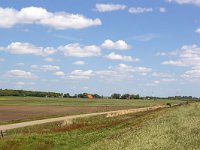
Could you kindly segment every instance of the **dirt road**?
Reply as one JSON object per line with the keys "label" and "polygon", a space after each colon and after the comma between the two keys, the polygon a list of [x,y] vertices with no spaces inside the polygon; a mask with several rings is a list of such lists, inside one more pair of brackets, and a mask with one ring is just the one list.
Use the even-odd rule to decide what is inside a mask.
{"label": "dirt road", "polygon": [[24,127],[29,126],[37,125],[47,123],[60,121],[64,121],[71,120],[79,118],[83,118],[95,116],[102,115],[106,115],[106,117],[113,117],[126,114],[133,113],[148,111],[155,110],[161,108],[169,107],[170,106],[162,105],[158,105],[160,106],[156,106],[141,108],[131,109],[123,110],[111,111],[95,113],[85,114],[78,115],[66,116],[62,117],[54,118],[39,120],[25,122],[12,124],[4,125],[0,125],[0,130],[4,130],[3,131],[12,129]]}

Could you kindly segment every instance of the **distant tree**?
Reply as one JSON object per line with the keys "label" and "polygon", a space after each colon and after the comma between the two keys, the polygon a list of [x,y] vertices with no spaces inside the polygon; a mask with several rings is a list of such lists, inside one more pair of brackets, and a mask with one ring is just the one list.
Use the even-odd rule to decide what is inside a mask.
{"label": "distant tree", "polygon": [[130,99],[130,94],[124,94],[122,95],[121,95],[120,99]]}
{"label": "distant tree", "polygon": [[114,99],[120,99],[121,95],[122,94],[115,93],[111,95],[111,98]]}
{"label": "distant tree", "polygon": [[79,98],[87,98],[87,93],[81,93],[76,96]]}
{"label": "distant tree", "polygon": [[71,97],[69,93],[67,93],[62,96],[65,98],[70,98]]}
{"label": "distant tree", "polygon": [[133,94],[131,94],[130,97],[130,99],[135,99],[135,95]]}
{"label": "distant tree", "polygon": [[102,98],[100,95],[96,94],[92,94],[92,96],[95,98],[99,98],[97,99]]}
{"label": "distant tree", "polygon": [[74,94],[75,95],[71,97],[73,98],[78,98],[78,94]]}

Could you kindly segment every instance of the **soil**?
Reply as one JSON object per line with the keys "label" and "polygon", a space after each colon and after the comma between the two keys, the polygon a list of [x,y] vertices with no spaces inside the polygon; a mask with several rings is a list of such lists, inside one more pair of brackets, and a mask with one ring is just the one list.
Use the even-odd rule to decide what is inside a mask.
{"label": "soil", "polygon": [[[159,106],[154,106],[142,108],[140,108],[128,109],[126,106],[126,110],[112,110],[109,108],[119,109],[119,108],[121,109],[125,107],[73,107],[73,108],[72,111],[73,109],[76,113],[78,109],[81,113],[80,109],[88,110],[97,111],[99,110],[98,108],[110,109],[108,110],[110,111],[106,111],[102,109],[100,109],[100,110],[104,112],[96,112],[84,114],[76,115],[70,115],[61,117],[45,119],[39,120],[22,122],[18,123],[4,125],[0,125],[0,130],[4,131],[14,129],[19,128],[36,125],[53,122],[64,121],[62,122],[70,121],[74,119],[81,118],[92,117],[100,115],[105,115],[108,117],[115,117],[121,115],[135,113],[150,111],[157,110],[159,109],[169,107],[166,105],[161,105]],[[52,107],[54,109],[49,109],[50,107],[48,107],[49,113],[50,112],[55,112],[52,110],[55,109],[57,110],[55,111],[59,111],[62,109],[59,107]],[[36,110],[34,109],[35,114],[30,114],[28,115],[33,115],[38,114],[39,110],[36,114]],[[67,108],[72,108],[72,107],[65,107],[66,110],[63,111],[66,113]],[[41,112],[39,114],[40,116],[43,115]],[[48,112],[46,111],[45,111],[46,115],[50,115],[46,113]],[[26,113],[25,110],[22,114]],[[28,113],[30,113],[30,110],[28,110]],[[44,110],[45,109],[41,110],[44,111]],[[69,111],[70,113],[72,112],[70,111]],[[12,115],[14,113],[13,111]],[[59,115],[61,114],[59,113],[58,113]]]}
{"label": "soil", "polygon": [[86,107],[73,107],[55,106],[0,106],[0,123],[3,122],[15,121],[20,120],[43,119],[41,118],[55,117],[71,115],[79,114],[92,113],[97,112],[101,112],[117,110],[128,109],[133,107],[115,106],[104,106]]}

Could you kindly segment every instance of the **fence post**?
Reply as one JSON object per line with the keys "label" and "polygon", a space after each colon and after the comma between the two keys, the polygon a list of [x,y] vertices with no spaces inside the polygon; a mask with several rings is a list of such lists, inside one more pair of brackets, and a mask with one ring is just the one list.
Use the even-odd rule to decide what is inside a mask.
{"label": "fence post", "polygon": [[0,134],[2,138],[6,135],[6,131],[1,130],[0,133]]}
{"label": "fence post", "polygon": [[1,129],[1,136],[3,139],[3,131]]}

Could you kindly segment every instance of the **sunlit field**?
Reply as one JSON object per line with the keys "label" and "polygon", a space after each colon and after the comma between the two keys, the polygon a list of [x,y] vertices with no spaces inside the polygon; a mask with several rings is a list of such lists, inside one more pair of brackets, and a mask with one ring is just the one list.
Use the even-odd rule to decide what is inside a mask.
{"label": "sunlit field", "polygon": [[153,150],[157,149],[166,150],[181,150],[185,149],[190,150],[198,150],[200,147],[200,103],[191,103],[188,105],[184,105],[176,107],[167,108],[154,111],[126,115],[110,118],[105,117],[107,116],[102,116],[73,120],[67,123],[59,122],[17,129],[8,131],[6,137],[0,141],[0,149],[4,150],[9,149],[21,150],[34,149],[56,150],[59,149],[91,149],[95,150],[99,149],[104,150],[110,149],[117,150],[115,149],[142,150],[147,149]]}
{"label": "sunlit field", "polygon": [[156,105],[165,104],[169,102],[170,103],[182,102],[179,100],[161,100],[157,99],[153,100],[126,100],[106,99],[90,99],[70,98],[47,98],[27,97],[0,97],[0,106],[129,106],[137,108],[138,107],[142,107]]}
{"label": "sunlit field", "polygon": [[73,115],[100,112],[110,111],[117,110],[123,110],[150,106],[161,105],[169,103],[178,103],[183,101],[173,100],[126,100],[104,99],[91,99],[93,100],[87,99],[65,98],[46,98],[24,97],[0,97],[0,124],[5,124],[21,122],[48,118],[53,118],[57,117]]}

